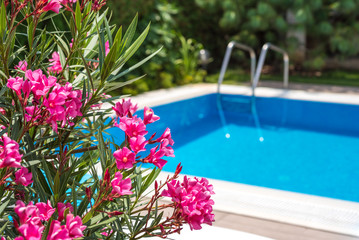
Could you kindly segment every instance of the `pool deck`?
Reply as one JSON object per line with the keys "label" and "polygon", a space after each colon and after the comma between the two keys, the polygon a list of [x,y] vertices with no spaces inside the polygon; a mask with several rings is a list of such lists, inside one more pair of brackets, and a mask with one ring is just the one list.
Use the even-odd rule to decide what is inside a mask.
{"label": "pool deck", "polygon": [[[272,239],[281,239],[285,240],[296,239],[329,239],[342,240],[359,239],[359,203],[332,199],[253,186],[216,180],[212,180],[216,193],[214,197],[216,220],[214,229],[223,234],[229,229],[236,230],[229,233],[230,239],[248,239],[255,239],[240,234],[250,233]],[[269,97],[280,97],[292,99],[345,103],[359,105],[359,88],[353,88],[311,85],[303,84],[290,84],[290,90],[272,87],[280,87],[278,83],[263,82],[262,86],[266,84],[273,84],[269,87],[257,87],[256,96]],[[140,108],[146,106],[154,106],[217,92],[217,84],[197,84],[169,89],[164,89],[150,92],[133,97],[133,102],[138,103]],[[222,93],[250,95],[252,90],[248,87],[223,85],[220,89]],[[165,177],[167,173],[163,172],[160,176]],[[215,233],[209,235],[214,237]]]}

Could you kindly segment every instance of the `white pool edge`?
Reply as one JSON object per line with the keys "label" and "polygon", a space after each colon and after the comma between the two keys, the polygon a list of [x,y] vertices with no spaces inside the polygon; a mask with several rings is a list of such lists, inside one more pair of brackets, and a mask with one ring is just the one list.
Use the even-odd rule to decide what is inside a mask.
{"label": "white pool edge", "polygon": [[[214,197],[215,203],[215,210],[250,216],[260,218],[318,229],[327,231],[356,236],[359,236],[359,203],[290,192],[223,181],[211,179],[213,185],[216,193]],[[138,103],[140,108],[147,106],[153,107],[159,105],[217,92],[216,84],[198,84],[163,90],[152,91],[132,98],[133,103]],[[286,90],[266,88],[256,88],[256,96],[265,97],[277,97],[312,101],[333,102],[359,105],[359,95],[311,92],[307,92],[299,90]],[[252,94],[250,87],[222,85],[221,93],[248,95]],[[161,178],[169,173],[163,172]]]}

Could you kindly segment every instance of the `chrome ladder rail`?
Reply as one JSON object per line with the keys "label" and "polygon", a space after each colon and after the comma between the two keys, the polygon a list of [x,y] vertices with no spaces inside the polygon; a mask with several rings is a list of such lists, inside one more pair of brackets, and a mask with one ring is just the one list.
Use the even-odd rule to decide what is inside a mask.
{"label": "chrome ladder rail", "polygon": [[270,43],[265,43],[262,48],[258,63],[254,77],[252,84],[252,95],[255,95],[255,88],[257,87],[265,59],[268,49],[271,49],[282,54],[283,54],[284,69],[283,78],[283,84],[284,88],[288,88],[289,65],[289,59],[288,55],[286,51]]}
{"label": "chrome ladder rail", "polygon": [[227,69],[229,61],[233,48],[236,47],[242,50],[247,51],[249,52],[251,61],[251,82],[253,86],[253,79],[255,71],[256,62],[256,58],[255,51],[250,47],[246,45],[240,43],[234,42],[236,41],[231,41],[227,46],[226,52],[224,58],[221,68],[220,74],[219,76],[217,89],[217,93],[220,93],[220,87],[223,81],[225,73]]}

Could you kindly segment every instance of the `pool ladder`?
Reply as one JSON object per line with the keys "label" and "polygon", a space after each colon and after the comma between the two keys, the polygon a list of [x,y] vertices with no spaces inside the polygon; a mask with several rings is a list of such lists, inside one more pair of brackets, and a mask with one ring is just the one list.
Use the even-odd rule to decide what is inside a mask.
{"label": "pool ladder", "polygon": [[263,143],[264,139],[257,111],[255,97],[255,90],[258,84],[266,56],[269,49],[281,53],[283,56],[284,67],[283,80],[283,87],[288,88],[289,62],[289,58],[287,53],[282,49],[270,43],[264,44],[261,51],[257,67],[256,69],[256,58],[255,51],[250,47],[246,45],[232,41],[227,45],[226,53],[223,60],[219,77],[218,81],[217,94],[217,108],[219,112],[220,119],[224,128],[226,138],[231,138],[230,134],[226,121],[223,109],[222,103],[222,99],[220,93],[220,88],[224,78],[228,65],[232,51],[234,47],[241,49],[241,50],[249,52],[251,62],[250,77],[251,84],[252,88],[252,96],[248,102],[250,105],[250,111],[253,116],[254,122],[257,129],[258,135],[258,140]]}
{"label": "pool ladder", "polygon": [[281,53],[283,56],[284,67],[283,78],[283,87],[288,89],[289,71],[289,59],[288,55],[286,51],[270,43],[265,43],[262,48],[259,59],[257,67],[256,66],[256,58],[255,51],[250,47],[246,45],[233,41],[231,41],[227,46],[226,52],[223,60],[219,77],[218,81],[217,92],[219,95],[221,85],[223,81],[228,65],[232,51],[234,47],[238,48],[244,51],[248,51],[250,55],[251,63],[250,78],[252,90],[252,96],[255,96],[255,90],[257,86],[259,81],[266,56],[269,49]]}

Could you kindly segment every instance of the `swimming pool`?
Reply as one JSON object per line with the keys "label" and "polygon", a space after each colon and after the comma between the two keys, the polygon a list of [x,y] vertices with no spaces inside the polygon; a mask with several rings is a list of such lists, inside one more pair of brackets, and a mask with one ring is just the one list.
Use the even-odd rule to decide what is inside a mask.
{"label": "swimming pool", "polygon": [[[161,117],[161,121],[157,124],[150,125],[150,132],[156,131],[161,132],[167,125],[171,128],[175,142],[175,159],[170,159],[164,170],[172,172],[180,161],[183,165],[183,173],[247,184],[315,195],[359,202],[359,191],[356,186],[359,181],[359,119],[359,106],[354,105],[316,102],[294,100],[279,98],[269,98],[257,97],[255,103],[257,115],[251,111],[250,97],[235,95],[222,95],[218,100],[216,94],[207,95],[177,102],[155,107],[154,111]],[[219,111],[217,107],[219,100],[223,111]]]}
{"label": "swimming pool", "polygon": [[183,165],[182,173],[193,175],[271,188],[359,202],[359,190],[357,186],[359,178],[359,106],[354,105],[305,101],[277,98],[256,97],[254,105],[251,105],[251,98],[247,96],[222,94],[218,99],[217,93],[207,95],[163,105],[154,108],[155,113],[161,117],[161,121],[148,126],[150,133],[155,132],[161,133],[167,126],[171,128],[175,142],[174,148],[176,157],[169,159],[168,164],[164,167],[165,171],[174,171],[180,161]]}

